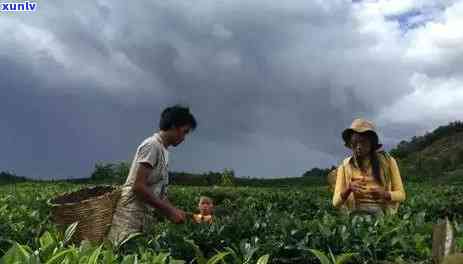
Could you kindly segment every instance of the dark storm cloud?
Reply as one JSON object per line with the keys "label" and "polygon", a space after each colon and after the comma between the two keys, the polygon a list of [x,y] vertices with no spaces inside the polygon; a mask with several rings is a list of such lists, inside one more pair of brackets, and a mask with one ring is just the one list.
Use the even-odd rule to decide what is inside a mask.
{"label": "dark storm cloud", "polygon": [[96,161],[130,160],[138,143],[156,129],[160,112],[166,106],[177,103],[188,104],[199,120],[199,126],[184,145],[173,151],[172,168],[176,170],[205,171],[233,167],[238,175],[262,176],[298,176],[311,167],[331,166],[346,153],[339,135],[355,116],[373,118],[380,110],[411,90],[408,81],[412,69],[400,60],[401,52],[394,49],[374,49],[382,41],[378,35],[363,32],[350,4],[346,2],[332,2],[202,1],[198,2],[172,1],[140,1],[134,4],[100,1],[89,3],[41,2],[37,12],[29,16],[0,17],[0,32],[12,36],[0,45],[0,78],[3,82],[1,94],[5,101],[0,107],[3,120],[0,139],[7,153],[0,163],[0,169],[13,169],[20,174],[36,177],[80,177],[89,175]]}

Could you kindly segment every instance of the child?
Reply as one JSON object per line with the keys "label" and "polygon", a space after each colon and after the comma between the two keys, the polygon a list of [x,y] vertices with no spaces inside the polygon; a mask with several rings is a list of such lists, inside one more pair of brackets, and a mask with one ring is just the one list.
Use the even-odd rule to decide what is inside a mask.
{"label": "child", "polygon": [[207,223],[211,224],[213,219],[213,211],[214,207],[213,200],[209,197],[205,196],[201,196],[199,201],[198,208],[200,212],[199,214],[194,214],[193,216],[193,220],[197,223]]}

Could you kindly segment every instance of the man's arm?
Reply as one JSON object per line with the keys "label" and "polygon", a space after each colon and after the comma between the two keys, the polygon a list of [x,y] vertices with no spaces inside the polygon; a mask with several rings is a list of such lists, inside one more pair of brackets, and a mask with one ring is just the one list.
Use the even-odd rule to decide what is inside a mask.
{"label": "man's arm", "polygon": [[177,223],[182,223],[185,219],[185,213],[175,207],[166,199],[164,200],[160,198],[153,195],[150,189],[147,184],[147,179],[151,172],[152,172],[153,168],[149,163],[141,162],[139,167],[137,173],[135,182],[132,189],[137,198],[144,202],[148,204],[152,207],[157,209],[163,214],[169,218],[172,222]]}

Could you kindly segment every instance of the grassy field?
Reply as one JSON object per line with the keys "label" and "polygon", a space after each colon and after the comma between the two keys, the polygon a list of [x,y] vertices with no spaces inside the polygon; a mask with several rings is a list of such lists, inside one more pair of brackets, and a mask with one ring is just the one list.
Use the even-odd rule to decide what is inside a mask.
{"label": "grassy field", "polygon": [[431,263],[432,226],[442,217],[448,216],[456,226],[459,250],[463,249],[463,233],[459,224],[463,219],[463,185],[452,186],[410,183],[406,185],[407,200],[401,207],[398,215],[377,219],[344,216],[331,207],[331,196],[326,187],[259,188],[239,187],[220,187],[216,188],[171,186],[169,198],[186,211],[195,211],[198,196],[204,194],[213,197],[225,215],[217,217],[213,225],[187,223],[183,225],[174,225],[161,218],[151,227],[151,232],[146,236],[135,237],[124,244],[116,247],[109,244],[95,245],[87,243],[76,245],[69,244],[65,236],[56,230],[50,219],[50,214],[46,200],[60,193],[78,189],[85,185],[66,183],[24,183],[0,185],[0,253],[3,263],[96,263],[189,263],[193,260],[197,263],[317,263],[331,259],[331,254],[342,263],[380,263],[384,261],[395,263]]}

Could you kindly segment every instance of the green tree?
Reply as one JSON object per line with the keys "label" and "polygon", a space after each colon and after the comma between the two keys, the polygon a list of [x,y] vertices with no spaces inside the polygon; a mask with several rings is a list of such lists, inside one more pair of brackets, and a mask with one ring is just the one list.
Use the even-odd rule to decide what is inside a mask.
{"label": "green tree", "polygon": [[234,171],[231,169],[224,169],[221,176],[220,185],[223,186],[234,186],[235,178],[234,180],[235,176]]}

